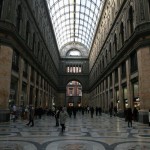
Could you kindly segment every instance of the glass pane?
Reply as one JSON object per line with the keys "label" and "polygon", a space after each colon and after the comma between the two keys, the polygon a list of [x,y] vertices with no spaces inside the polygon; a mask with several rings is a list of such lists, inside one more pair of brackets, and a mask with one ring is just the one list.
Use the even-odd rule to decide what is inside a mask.
{"label": "glass pane", "polygon": [[80,6],[78,5],[76,5],[76,12],[79,12],[80,10]]}
{"label": "glass pane", "polygon": [[[76,41],[80,42],[89,48],[90,48],[90,45],[92,42],[93,37],[96,27],[98,21],[97,18],[99,18],[100,13],[99,9],[103,7],[102,6],[105,0],[75,0],[77,1],[71,0],[47,0],[49,10],[52,21],[53,24],[56,37],[59,48],[60,50],[62,46],[63,47],[64,44],[67,44],[67,42]],[[74,2],[76,2],[76,3],[74,6]],[[75,6],[76,6],[75,10],[74,7]],[[75,23],[74,21],[75,19]]]}
{"label": "glass pane", "polygon": [[[80,0],[76,0],[76,3],[79,4],[80,4]],[[83,1],[84,0],[82,0],[82,1]]]}

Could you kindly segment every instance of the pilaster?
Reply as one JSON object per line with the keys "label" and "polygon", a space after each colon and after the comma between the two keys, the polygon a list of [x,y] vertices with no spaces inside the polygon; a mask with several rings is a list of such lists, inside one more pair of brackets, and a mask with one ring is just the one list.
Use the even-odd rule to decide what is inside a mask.
{"label": "pilaster", "polygon": [[1,84],[0,89],[0,122],[3,121],[8,121],[9,119],[9,111],[8,107],[9,103],[10,87],[11,79],[11,73],[12,61],[13,49],[10,47],[2,45],[0,45],[0,86]]}

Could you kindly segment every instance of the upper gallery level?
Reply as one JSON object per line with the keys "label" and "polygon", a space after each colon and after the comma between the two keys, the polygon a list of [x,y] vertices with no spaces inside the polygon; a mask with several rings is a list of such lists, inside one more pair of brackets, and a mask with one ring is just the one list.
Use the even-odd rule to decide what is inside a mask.
{"label": "upper gallery level", "polygon": [[134,47],[138,46],[138,45],[146,43],[149,38],[150,26],[150,1],[148,0],[142,0],[137,3],[136,1],[130,0],[107,0],[105,4],[98,24],[97,29],[91,49],[89,57],[90,82],[90,86],[97,82],[97,80],[102,78],[103,77],[108,73],[108,75],[113,68],[114,70],[117,64],[118,66],[120,62],[119,59],[124,57],[131,49],[136,49],[132,47]]}

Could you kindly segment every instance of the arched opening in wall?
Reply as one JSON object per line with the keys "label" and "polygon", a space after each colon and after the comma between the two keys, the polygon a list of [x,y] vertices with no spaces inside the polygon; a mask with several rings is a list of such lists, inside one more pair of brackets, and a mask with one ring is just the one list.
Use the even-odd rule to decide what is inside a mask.
{"label": "arched opening in wall", "polygon": [[17,9],[17,13],[16,24],[16,28],[19,33],[20,30],[20,26],[22,18],[22,9],[20,5],[19,5]]}
{"label": "arched opening in wall", "polygon": [[72,106],[77,107],[83,106],[82,105],[82,86],[80,82],[74,80],[72,81],[71,81],[67,84],[66,89],[66,103],[68,107],[74,107]]}
{"label": "arched opening in wall", "polygon": [[115,32],[114,39],[114,57],[117,53],[117,36]]}
{"label": "arched opening in wall", "polygon": [[80,51],[76,49],[73,49],[69,50],[66,54],[66,56],[73,57],[77,57],[82,56]]}
{"label": "arched opening in wall", "polygon": [[3,1],[4,0],[1,0],[0,3],[0,19],[1,17],[2,11]]}
{"label": "arched opening in wall", "polygon": [[133,20],[133,10],[132,6],[130,6],[129,13],[129,28],[130,34],[132,34],[134,29]]}
{"label": "arched opening in wall", "polygon": [[150,15],[150,0],[148,0],[148,4],[149,12],[149,17]]}
{"label": "arched opening in wall", "polygon": [[26,43],[28,44],[29,43],[29,39],[30,29],[30,25],[29,21],[27,21],[26,26]]}
{"label": "arched opening in wall", "polygon": [[124,43],[124,28],[123,21],[120,26],[120,33],[121,43],[121,47]]}

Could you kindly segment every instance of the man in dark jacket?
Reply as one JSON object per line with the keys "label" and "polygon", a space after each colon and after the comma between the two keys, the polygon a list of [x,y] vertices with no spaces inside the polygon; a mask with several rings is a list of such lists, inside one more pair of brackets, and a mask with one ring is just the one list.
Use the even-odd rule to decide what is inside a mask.
{"label": "man in dark jacket", "polygon": [[34,107],[32,106],[30,106],[29,111],[29,122],[25,125],[29,126],[31,124],[29,123],[33,123],[31,125],[32,128],[34,125]]}

